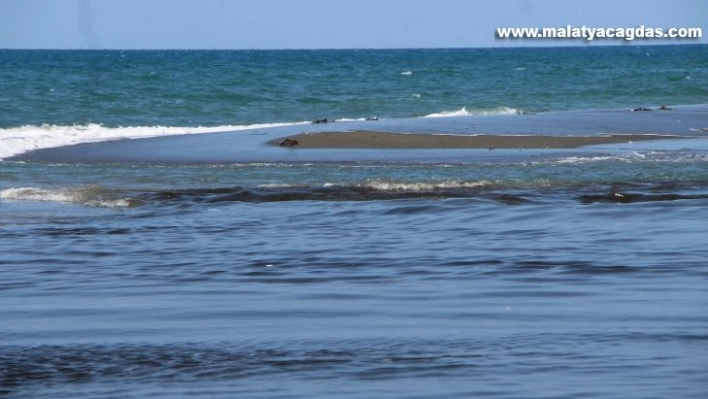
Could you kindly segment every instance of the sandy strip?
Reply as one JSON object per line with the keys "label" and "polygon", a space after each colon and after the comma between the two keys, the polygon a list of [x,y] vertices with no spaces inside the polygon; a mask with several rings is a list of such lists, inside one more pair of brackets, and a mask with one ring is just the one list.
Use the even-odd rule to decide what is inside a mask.
{"label": "sandy strip", "polygon": [[494,135],[478,135],[474,136],[394,133],[370,131],[349,131],[345,132],[305,133],[271,141],[268,144],[296,148],[358,148],[381,149],[432,149],[437,148],[460,149],[465,148],[512,149],[574,148],[590,145],[623,143],[645,140],[668,139],[676,139],[682,136],[643,134],[603,135],[593,136],[555,136],[521,135],[510,136]]}

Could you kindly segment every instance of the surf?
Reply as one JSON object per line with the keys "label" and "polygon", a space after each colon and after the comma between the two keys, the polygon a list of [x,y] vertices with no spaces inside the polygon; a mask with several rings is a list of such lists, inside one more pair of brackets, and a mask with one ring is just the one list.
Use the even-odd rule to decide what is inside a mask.
{"label": "surf", "polygon": [[311,122],[264,123],[243,125],[199,126],[194,127],[184,126],[139,126],[109,127],[96,123],[68,125],[45,124],[41,125],[26,125],[18,127],[0,128],[0,161],[18,155],[34,150],[59,147],[78,144],[125,139],[135,139],[168,136],[262,129],[307,124]]}
{"label": "surf", "polygon": [[505,115],[518,115],[523,114],[526,112],[520,109],[503,106],[502,107],[473,109],[468,110],[466,106],[458,110],[442,111],[424,115],[423,118],[459,117],[468,116],[482,116]]}

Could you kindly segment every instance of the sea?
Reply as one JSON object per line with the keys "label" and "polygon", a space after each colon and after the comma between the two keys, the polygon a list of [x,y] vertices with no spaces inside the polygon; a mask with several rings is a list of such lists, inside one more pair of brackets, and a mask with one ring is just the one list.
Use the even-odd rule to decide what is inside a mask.
{"label": "sea", "polygon": [[[708,387],[708,45],[627,45],[530,48],[240,51],[0,50],[0,397],[17,398],[639,398],[706,398]],[[569,149],[333,149],[282,148],[267,142],[296,134],[352,130],[438,134],[577,135],[646,133],[676,136],[664,139]]]}

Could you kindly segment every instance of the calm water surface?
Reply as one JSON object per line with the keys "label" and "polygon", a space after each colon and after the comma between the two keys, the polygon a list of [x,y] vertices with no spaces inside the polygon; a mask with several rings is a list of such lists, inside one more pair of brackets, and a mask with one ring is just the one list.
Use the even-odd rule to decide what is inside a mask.
{"label": "calm water surface", "polygon": [[[190,188],[116,193],[86,185],[73,194],[85,201],[132,201],[133,206],[116,208],[47,201],[2,201],[2,311],[2,389],[14,397],[110,397],[143,396],[182,397],[326,397],[334,395],[348,397],[701,397],[705,391],[706,341],[706,230],[708,191],[692,182],[681,187],[654,185],[616,187],[587,182],[581,187],[479,182],[447,188],[432,187],[383,189],[381,180],[372,180],[368,186],[298,187],[271,184],[260,188]],[[327,176],[354,179],[363,174],[415,174],[419,166],[335,168]],[[224,169],[187,167],[156,172],[162,182],[184,175],[229,179]],[[286,180],[317,166],[246,166],[243,175],[264,173]],[[437,173],[466,174],[485,165],[437,166]],[[513,166],[486,165],[486,174],[509,174]],[[99,175],[131,175],[116,166],[99,168]]]}

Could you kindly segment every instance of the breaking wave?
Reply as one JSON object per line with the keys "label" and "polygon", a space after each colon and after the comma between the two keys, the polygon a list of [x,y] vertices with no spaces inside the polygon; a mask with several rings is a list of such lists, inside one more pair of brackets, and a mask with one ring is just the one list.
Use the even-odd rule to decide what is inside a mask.
{"label": "breaking wave", "polygon": [[31,187],[8,188],[0,191],[0,200],[11,201],[39,201],[69,203],[100,207],[115,208],[122,208],[136,206],[136,201],[129,198],[118,198],[116,193],[109,190],[98,185],[89,185],[73,188],[58,188],[54,189]]}
{"label": "breaking wave", "polygon": [[[354,187],[362,188],[386,192],[417,192],[445,190],[466,189],[488,187],[494,186],[494,183],[486,180],[471,181],[447,180],[424,182],[409,182],[390,180],[375,179],[369,180],[363,183],[355,184]],[[337,187],[341,185],[331,183],[326,183],[323,187]]]}
{"label": "breaking wave", "polygon": [[479,116],[502,115],[511,115],[524,114],[523,110],[507,107],[501,107],[485,109],[481,109],[469,110],[465,107],[458,110],[437,112],[423,116],[425,118],[449,117],[472,116]]}
{"label": "breaking wave", "polygon": [[310,122],[294,122],[290,123],[272,123],[245,125],[227,125],[211,127],[148,126],[108,127],[98,124],[74,125],[68,126],[47,124],[39,126],[31,125],[9,128],[0,128],[0,160],[34,150],[85,143],[121,139],[128,139],[154,137],[173,135],[194,134],[259,129],[305,124]]}
{"label": "breaking wave", "polygon": [[708,200],[708,192],[704,184],[694,182],[616,183],[608,184],[590,183],[570,186],[554,183],[542,178],[530,181],[484,180],[448,180],[415,182],[373,179],[355,183],[323,183],[314,185],[298,184],[263,184],[255,186],[206,187],[144,191],[140,190],[111,190],[98,185],[90,185],[71,188],[45,188],[31,187],[9,188],[0,191],[0,201],[40,201],[66,203],[107,208],[128,208],[142,206],[175,206],[237,202],[254,203],[265,203],[295,201],[374,201],[420,199],[438,200],[447,199],[471,199],[497,202],[508,205],[568,201],[582,204],[603,203],[630,203],[685,200]]}
{"label": "breaking wave", "polygon": [[[250,130],[299,125],[313,123],[307,120],[297,122],[267,123],[244,125],[227,125],[207,127],[169,126],[142,126],[108,127],[101,124],[91,123],[83,125],[56,125],[50,124],[38,125],[27,125],[18,127],[0,128],[0,161],[18,155],[34,150],[59,147],[78,144],[123,139],[131,139],[178,135],[224,132]],[[464,108],[454,111],[445,111],[425,115],[424,118],[459,116],[508,115],[518,114],[523,112],[513,108],[503,107],[489,109],[469,110]],[[367,118],[345,118],[335,119],[339,122],[358,122],[370,120],[378,120],[377,116]]]}

